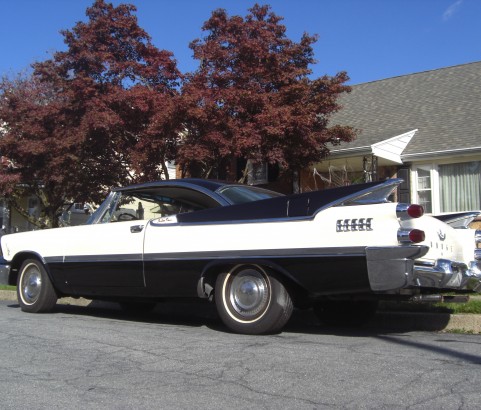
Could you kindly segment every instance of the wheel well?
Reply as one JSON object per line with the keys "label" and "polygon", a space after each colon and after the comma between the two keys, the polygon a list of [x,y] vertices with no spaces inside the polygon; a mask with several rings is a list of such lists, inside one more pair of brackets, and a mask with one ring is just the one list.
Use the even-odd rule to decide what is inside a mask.
{"label": "wheel well", "polygon": [[212,266],[206,268],[202,274],[198,284],[198,296],[202,298],[208,298],[209,300],[213,298],[216,280],[218,275],[224,272],[228,271],[233,268],[237,264],[232,264],[219,264]]}
{"label": "wheel well", "polygon": [[252,261],[244,261],[236,263],[222,263],[211,266],[205,269],[199,281],[198,290],[198,296],[202,298],[213,298],[217,276],[222,273],[230,270],[236,266],[241,265],[256,265],[266,270],[268,273],[273,275],[281,282],[288,292],[295,306],[304,306],[308,301],[308,292],[295,282],[280,268],[270,263],[264,261],[260,262]]}
{"label": "wheel well", "polygon": [[[45,265],[40,257],[34,253],[24,252],[15,255],[11,263],[11,271],[9,277],[9,285],[16,286],[19,272],[20,268],[25,260],[29,259],[33,259],[37,260]],[[48,271],[47,269],[47,274],[49,274]]]}

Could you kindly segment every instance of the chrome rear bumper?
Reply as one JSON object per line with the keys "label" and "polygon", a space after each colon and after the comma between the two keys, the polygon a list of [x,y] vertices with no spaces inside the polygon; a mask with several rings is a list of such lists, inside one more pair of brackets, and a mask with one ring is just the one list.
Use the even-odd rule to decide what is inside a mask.
{"label": "chrome rear bumper", "polygon": [[416,262],[413,271],[413,286],[419,287],[452,290],[469,290],[481,292],[481,261],[477,260],[471,262],[469,267],[465,264],[443,259],[439,259],[434,264],[422,263]]}

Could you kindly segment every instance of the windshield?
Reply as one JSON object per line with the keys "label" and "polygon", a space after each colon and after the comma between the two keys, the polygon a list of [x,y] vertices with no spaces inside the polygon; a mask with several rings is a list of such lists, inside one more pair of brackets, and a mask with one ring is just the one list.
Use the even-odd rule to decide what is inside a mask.
{"label": "windshield", "polygon": [[252,186],[232,185],[228,185],[222,187],[215,192],[219,194],[232,204],[240,204],[266,199],[282,196],[285,196],[280,193]]}
{"label": "windshield", "polygon": [[138,189],[117,191],[111,192],[107,198],[98,209],[91,216],[86,224],[108,223],[121,221],[148,220],[178,214],[212,208],[220,206],[219,202],[210,196],[190,188],[171,186],[166,186],[161,187],[147,188],[143,190]]}

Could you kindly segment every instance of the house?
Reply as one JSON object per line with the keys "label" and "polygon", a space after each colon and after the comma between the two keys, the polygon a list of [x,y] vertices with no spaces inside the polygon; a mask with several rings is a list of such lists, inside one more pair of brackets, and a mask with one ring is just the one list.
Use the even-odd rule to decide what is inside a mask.
{"label": "house", "polygon": [[331,124],[351,125],[360,131],[356,140],[331,147],[331,155],[324,161],[302,174],[301,185],[304,190],[395,177],[399,177],[405,180],[396,194],[400,202],[415,202],[423,205],[427,213],[438,214],[481,209],[481,61],[360,84],[352,87],[352,92],[341,97],[342,110],[332,117]]}

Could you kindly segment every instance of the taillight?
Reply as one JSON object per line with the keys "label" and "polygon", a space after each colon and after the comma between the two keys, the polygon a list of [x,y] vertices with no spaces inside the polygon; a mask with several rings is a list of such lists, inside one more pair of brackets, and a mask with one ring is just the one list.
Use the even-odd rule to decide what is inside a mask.
{"label": "taillight", "polygon": [[417,229],[412,229],[410,230],[399,230],[398,233],[398,241],[401,243],[419,243],[424,241],[425,239],[425,232],[421,230]]}
{"label": "taillight", "polygon": [[396,211],[398,219],[399,218],[404,218],[408,217],[413,218],[418,218],[423,216],[424,214],[424,209],[421,205],[413,204],[405,204],[399,203],[397,206]]}
{"label": "taillight", "polygon": [[413,218],[418,218],[423,216],[424,214],[424,208],[420,205],[414,204],[410,204],[407,210],[408,215]]}

